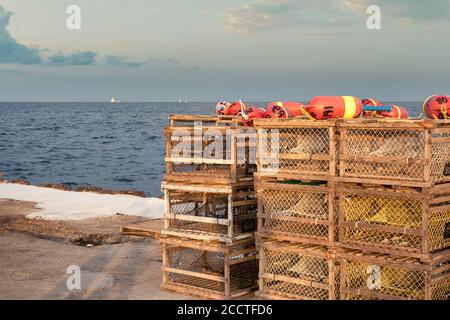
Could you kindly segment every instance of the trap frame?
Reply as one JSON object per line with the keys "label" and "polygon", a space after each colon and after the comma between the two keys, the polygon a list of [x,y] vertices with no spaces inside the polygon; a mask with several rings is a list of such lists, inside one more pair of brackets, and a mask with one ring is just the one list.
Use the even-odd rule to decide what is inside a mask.
{"label": "trap frame", "polygon": [[188,114],[169,114],[169,123],[170,127],[192,127],[199,124],[203,126],[214,126],[217,124],[218,118],[217,116],[206,115]]}
{"label": "trap frame", "polygon": [[450,296],[450,255],[442,256],[437,256],[432,259],[430,263],[425,264],[414,258],[395,256],[384,254],[362,252],[357,250],[346,250],[338,253],[341,265],[340,295],[342,300],[447,300]]}
{"label": "trap frame", "polygon": [[339,180],[347,182],[357,182],[425,187],[429,187],[441,183],[450,182],[450,120],[410,120],[356,119],[338,122],[338,129],[340,133]]}
{"label": "trap frame", "polygon": [[302,244],[296,244],[285,241],[262,241],[259,245],[259,261],[260,265],[259,276],[259,290],[256,294],[260,297],[269,299],[292,300],[339,300],[339,267],[335,252],[323,246]]}
{"label": "trap frame", "polygon": [[313,121],[302,118],[292,118],[288,119],[254,119],[254,126],[257,131],[258,138],[257,165],[258,173],[262,176],[294,179],[303,180],[326,180],[336,177],[337,149],[336,120]]}
{"label": "trap frame", "polygon": [[198,296],[207,299],[237,299],[249,295],[257,288],[258,266],[257,253],[253,241],[246,240],[232,245],[227,245],[215,242],[208,242],[172,237],[164,237],[160,239],[163,257],[162,266],[163,274],[161,288],[183,294]]}
{"label": "trap frame", "polygon": [[210,126],[238,126],[242,125],[241,121],[235,116],[216,115],[216,116],[207,115],[187,114],[169,114],[169,121],[170,127],[194,127],[195,125]]}
{"label": "trap frame", "polygon": [[173,236],[178,236],[201,240],[218,241],[228,243],[244,239],[253,239],[257,226],[257,201],[252,181],[235,185],[203,185],[186,183],[186,184],[167,182],[162,182],[162,188],[164,192],[165,204],[164,228],[161,234]]}
{"label": "trap frame", "polygon": [[348,248],[419,258],[423,261],[429,261],[433,253],[442,250],[450,250],[450,235],[448,229],[450,225],[450,182],[431,189],[411,188],[389,188],[381,186],[368,186],[362,187],[343,185],[337,187],[339,198],[339,245]]}
{"label": "trap frame", "polygon": [[324,182],[304,183],[300,181],[292,180],[278,180],[274,178],[260,178],[259,173],[255,175],[255,187],[258,197],[258,236],[262,238],[288,241],[307,244],[317,244],[331,247],[335,245],[337,238],[337,214],[336,210],[337,202],[335,198],[335,188],[333,183],[329,182]]}
{"label": "trap frame", "polygon": [[205,127],[202,126],[198,127],[166,127],[164,131],[166,150],[166,180],[177,181],[188,181],[204,183],[220,183],[227,184],[234,183],[247,178],[251,178],[254,171],[256,171],[256,134],[252,129],[222,126],[213,126]]}

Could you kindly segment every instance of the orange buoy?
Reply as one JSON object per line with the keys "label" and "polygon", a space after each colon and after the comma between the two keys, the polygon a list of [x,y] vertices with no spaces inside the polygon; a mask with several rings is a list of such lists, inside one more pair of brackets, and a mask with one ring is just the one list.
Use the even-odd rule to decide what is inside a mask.
{"label": "orange buoy", "polygon": [[450,119],[450,96],[440,95],[434,95],[427,98],[424,102],[423,107],[423,111],[429,119]]}
{"label": "orange buoy", "polygon": [[225,101],[221,101],[216,104],[216,114],[219,115],[229,115],[230,113],[230,108],[232,104],[232,103]]}
{"label": "orange buoy", "polygon": [[229,113],[230,115],[235,116],[242,113],[246,108],[246,105],[240,101],[236,101],[238,102],[233,102],[229,109],[230,110]]}
{"label": "orange buoy", "polygon": [[319,96],[314,98],[313,98],[305,108],[306,112],[313,118],[318,120],[325,119],[337,118],[346,119],[351,119],[356,118],[360,116],[363,110],[363,106],[361,101],[359,98],[351,96]]}
{"label": "orange buoy", "polygon": [[266,112],[267,111],[263,109],[256,106],[250,106],[245,109],[241,114],[241,120],[245,126],[252,126],[253,124],[253,119],[258,118],[265,118]]}
{"label": "orange buoy", "polygon": [[365,106],[382,106],[383,104],[379,100],[370,98],[366,98],[361,101],[364,107]]}
{"label": "orange buoy", "polygon": [[299,116],[303,114],[302,107],[303,109],[303,104],[299,102],[271,102],[267,105],[265,118],[288,118],[295,117]]}
{"label": "orange buoy", "polygon": [[392,107],[391,111],[380,111],[379,114],[384,117],[392,118],[397,119],[407,119],[409,116],[408,111],[403,107],[392,105]]}

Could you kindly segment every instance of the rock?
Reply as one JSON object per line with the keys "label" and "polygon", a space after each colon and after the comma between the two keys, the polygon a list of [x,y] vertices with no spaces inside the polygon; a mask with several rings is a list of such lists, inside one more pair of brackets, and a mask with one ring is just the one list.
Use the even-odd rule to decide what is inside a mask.
{"label": "rock", "polygon": [[96,187],[87,186],[83,187],[77,187],[75,191],[80,192],[89,192],[102,193],[103,189]]}
{"label": "rock", "polygon": [[125,190],[123,191],[119,191],[118,194],[132,195],[140,197],[145,198],[145,193],[144,191],[130,190]]}
{"label": "rock", "polygon": [[71,189],[61,184],[41,184],[37,186],[48,188],[51,188],[61,190],[68,191]]}
{"label": "rock", "polygon": [[10,180],[9,183],[19,184],[26,185],[30,185],[30,182],[24,179],[13,179],[15,180]]}

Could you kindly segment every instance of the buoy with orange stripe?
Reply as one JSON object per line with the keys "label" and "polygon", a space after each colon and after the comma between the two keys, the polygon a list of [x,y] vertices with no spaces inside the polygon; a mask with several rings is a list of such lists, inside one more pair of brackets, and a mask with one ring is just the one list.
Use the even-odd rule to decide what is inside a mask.
{"label": "buoy with orange stripe", "polygon": [[380,116],[385,117],[397,119],[407,119],[409,116],[408,111],[404,108],[399,106],[393,105],[391,106],[391,110],[389,111],[384,110],[379,112]]}
{"label": "buoy with orange stripe", "polygon": [[361,101],[359,98],[351,96],[319,96],[313,98],[305,108],[306,114],[308,116],[318,120],[325,119],[339,118],[342,119],[351,119],[356,118],[360,116],[363,110],[363,106]]}
{"label": "buoy with orange stripe", "polygon": [[427,98],[424,102],[423,107],[423,111],[426,116],[431,119],[450,119],[450,96],[440,95],[434,95]]}
{"label": "buoy with orange stripe", "polygon": [[230,108],[232,104],[233,103],[231,103],[227,101],[221,101],[216,104],[216,114],[219,115],[229,115],[230,113]]}
{"label": "buoy with orange stripe", "polygon": [[361,101],[364,107],[365,106],[381,106],[383,105],[382,102],[376,99],[368,98],[366,98]]}
{"label": "buoy with orange stripe", "polygon": [[300,116],[303,114],[302,110],[303,104],[299,102],[271,102],[267,105],[266,112],[266,118],[290,118]]}
{"label": "buoy with orange stripe", "polygon": [[242,123],[246,126],[252,126],[253,124],[253,119],[258,118],[265,118],[266,112],[266,110],[256,106],[249,106],[244,109],[241,114],[241,119]]}

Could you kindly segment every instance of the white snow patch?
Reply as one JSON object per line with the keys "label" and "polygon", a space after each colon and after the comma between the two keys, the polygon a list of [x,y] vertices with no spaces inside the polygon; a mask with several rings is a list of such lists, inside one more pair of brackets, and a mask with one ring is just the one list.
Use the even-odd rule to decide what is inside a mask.
{"label": "white snow patch", "polygon": [[79,220],[89,218],[111,216],[118,213],[126,215],[131,215],[140,216],[148,218],[162,218],[164,210],[164,201],[156,198],[145,198],[129,195],[119,195],[99,194],[91,192],[82,192],[66,191],[49,188],[9,183],[0,183],[0,198],[24,201],[30,201],[38,203],[36,207],[43,210],[27,215],[27,218],[38,218],[50,220]]}

